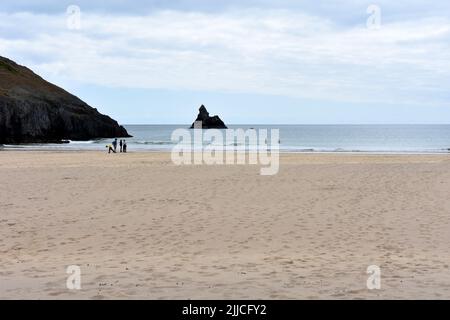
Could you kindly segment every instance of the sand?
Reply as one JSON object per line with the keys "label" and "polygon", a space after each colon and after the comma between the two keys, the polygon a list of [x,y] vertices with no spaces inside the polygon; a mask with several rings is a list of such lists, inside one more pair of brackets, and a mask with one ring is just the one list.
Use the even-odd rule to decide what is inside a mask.
{"label": "sand", "polygon": [[[298,154],[282,155],[279,175],[259,176],[259,166],[174,166],[168,153],[136,153],[109,155],[99,152],[68,152],[0,151],[0,299],[337,299],[407,299],[426,298],[450,299],[450,155],[398,155]],[[66,289],[66,267],[77,264],[81,270],[81,290]],[[381,269],[381,290],[369,290],[366,286],[368,265],[378,265]]]}

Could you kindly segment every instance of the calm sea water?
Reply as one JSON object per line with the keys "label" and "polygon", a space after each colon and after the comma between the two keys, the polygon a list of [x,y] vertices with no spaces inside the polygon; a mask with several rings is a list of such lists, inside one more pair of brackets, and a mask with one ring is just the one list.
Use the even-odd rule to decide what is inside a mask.
{"label": "calm sea water", "polygon": [[[450,125],[274,125],[231,125],[229,129],[280,129],[280,150],[286,152],[366,152],[389,153],[450,153]],[[174,130],[180,128],[188,128],[188,125],[125,125],[126,129],[134,138],[127,139],[129,151],[170,151],[176,143],[171,140],[171,135]],[[69,144],[57,145],[50,144],[40,145],[5,146],[7,148],[48,149],[105,150],[105,145],[111,143],[112,139],[93,141],[73,142]]]}

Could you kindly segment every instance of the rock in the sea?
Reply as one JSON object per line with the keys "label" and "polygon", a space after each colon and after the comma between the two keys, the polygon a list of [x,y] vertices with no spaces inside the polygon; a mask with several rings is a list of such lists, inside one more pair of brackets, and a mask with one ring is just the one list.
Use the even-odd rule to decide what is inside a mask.
{"label": "rock in the sea", "polygon": [[100,113],[75,96],[56,86],[46,81],[27,68],[19,65],[8,59],[0,56],[0,144],[11,143],[34,143],[61,142],[65,140],[88,140],[100,138],[125,137],[130,137],[125,128],[109,117]]}
{"label": "rock in the sea", "polygon": [[212,117],[210,117],[209,113],[204,105],[202,105],[199,110],[199,114],[197,118],[193,124],[192,123],[191,129],[193,129],[195,124],[195,122],[197,122],[201,121],[202,123],[202,128],[205,129],[227,129],[227,127],[224,123],[217,115]]}

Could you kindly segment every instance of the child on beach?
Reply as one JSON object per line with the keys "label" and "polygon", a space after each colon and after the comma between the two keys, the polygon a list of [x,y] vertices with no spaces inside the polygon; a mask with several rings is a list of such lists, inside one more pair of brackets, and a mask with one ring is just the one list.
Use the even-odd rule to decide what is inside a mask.
{"label": "child on beach", "polygon": [[123,140],[123,152],[126,153],[127,153],[127,145],[126,140]]}
{"label": "child on beach", "polygon": [[110,152],[116,153],[116,152],[112,145],[107,145],[106,148],[108,148],[108,154],[112,153]]}
{"label": "child on beach", "polygon": [[123,151],[123,141],[122,138],[119,142],[120,149],[120,153],[124,152]]}

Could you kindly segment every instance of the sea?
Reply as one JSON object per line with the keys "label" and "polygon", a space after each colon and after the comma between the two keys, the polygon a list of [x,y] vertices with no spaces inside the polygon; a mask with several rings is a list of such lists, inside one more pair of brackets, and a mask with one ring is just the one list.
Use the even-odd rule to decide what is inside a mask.
{"label": "sea", "polygon": [[[280,152],[303,153],[403,153],[450,153],[450,125],[230,125],[228,129],[239,129],[260,131],[265,129],[269,131],[269,142],[271,129],[279,129]],[[173,132],[178,129],[188,129],[190,125],[126,125],[124,126],[133,137],[126,140],[129,152],[137,151],[142,152],[170,151],[180,142],[171,140]],[[58,144],[5,145],[2,149],[39,150],[105,150],[106,145],[111,144],[112,139],[100,139],[89,141],[70,141],[70,143]],[[236,147],[235,143],[223,140],[223,146],[228,149]]]}

